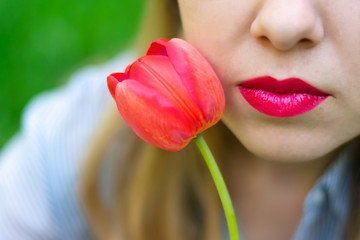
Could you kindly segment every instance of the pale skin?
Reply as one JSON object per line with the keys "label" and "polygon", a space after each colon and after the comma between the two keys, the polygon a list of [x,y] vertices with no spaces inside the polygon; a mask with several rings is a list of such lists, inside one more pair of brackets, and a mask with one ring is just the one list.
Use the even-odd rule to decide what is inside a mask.
{"label": "pale skin", "polygon": [[[184,38],[191,43],[210,61],[221,81],[226,95],[226,109],[222,120],[239,141],[239,151],[232,154],[224,173],[247,240],[284,240],[291,239],[301,218],[304,199],[315,182],[333,160],[340,149],[360,134],[360,33],[360,2],[356,0],[300,0],[296,1],[282,0],[179,0]],[[268,116],[251,107],[243,98],[237,87],[241,81],[264,75],[269,75],[279,79],[299,77],[317,88],[332,94],[324,102],[309,112],[294,117],[282,118]]]}

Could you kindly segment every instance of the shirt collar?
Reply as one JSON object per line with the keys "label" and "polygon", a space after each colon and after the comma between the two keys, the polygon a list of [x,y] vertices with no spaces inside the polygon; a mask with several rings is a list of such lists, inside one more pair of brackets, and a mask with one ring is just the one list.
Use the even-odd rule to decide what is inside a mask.
{"label": "shirt collar", "polygon": [[[312,212],[313,218],[322,214],[319,211],[326,209],[332,211],[343,223],[348,218],[351,200],[352,198],[352,167],[354,156],[354,152],[358,145],[355,143],[350,143],[339,153],[337,158],[334,161],[317,181],[306,198],[304,207],[306,213]],[[323,208],[326,203],[328,208]]]}

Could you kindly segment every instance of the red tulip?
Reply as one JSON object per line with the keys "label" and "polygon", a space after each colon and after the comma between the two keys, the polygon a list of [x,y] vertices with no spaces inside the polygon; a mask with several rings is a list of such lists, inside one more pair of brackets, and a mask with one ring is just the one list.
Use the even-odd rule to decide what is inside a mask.
{"label": "red tulip", "polygon": [[181,39],[170,39],[172,40],[159,39],[150,45],[146,56],[141,57],[127,67],[124,73],[113,73],[107,77],[108,86],[111,94],[115,100],[119,111],[124,119],[140,138],[153,145],[169,151],[181,150],[198,134],[210,127],[220,120],[224,110],[225,102],[223,90],[219,81],[214,71],[206,60],[192,45]]}

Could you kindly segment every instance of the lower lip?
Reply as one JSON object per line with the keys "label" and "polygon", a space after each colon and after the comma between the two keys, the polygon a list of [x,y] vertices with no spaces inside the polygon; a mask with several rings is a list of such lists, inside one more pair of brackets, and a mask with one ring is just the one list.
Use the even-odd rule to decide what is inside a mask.
{"label": "lower lip", "polygon": [[270,116],[277,117],[290,117],[299,115],[310,111],[323,102],[328,96],[323,96],[313,95],[306,93],[289,93],[283,94],[243,87],[244,86],[239,86],[239,89],[242,95],[249,104],[253,107],[260,112]]}

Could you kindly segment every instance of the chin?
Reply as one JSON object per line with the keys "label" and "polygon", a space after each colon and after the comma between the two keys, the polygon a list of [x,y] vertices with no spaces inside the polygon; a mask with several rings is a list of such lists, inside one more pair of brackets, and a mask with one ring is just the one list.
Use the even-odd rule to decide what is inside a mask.
{"label": "chin", "polygon": [[237,139],[243,145],[245,149],[257,158],[269,161],[284,162],[304,162],[317,160],[335,153],[343,144],[343,142],[337,142],[335,138],[330,138],[322,132],[311,129],[306,130],[302,129],[290,129],[288,128],[260,126],[247,126],[244,124],[239,124],[234,126],[225,123],[230,130]]}
{"label": "chin", "polygon": [[313,161],[324,157],[332,153],[336,149],[329,148],[308,142],[303,142],[296,139],[287,139],[263,138],[251,138],[239,139],[243,146],[251,153],[258,158],[264,160],[268,161],[281,162],[302,162]]}

